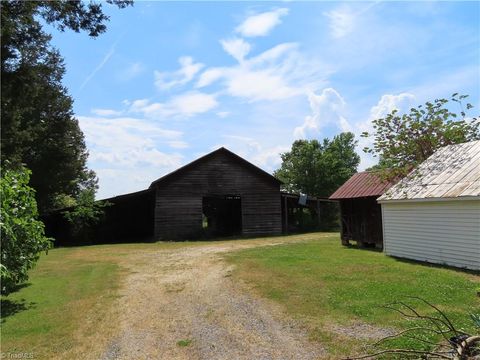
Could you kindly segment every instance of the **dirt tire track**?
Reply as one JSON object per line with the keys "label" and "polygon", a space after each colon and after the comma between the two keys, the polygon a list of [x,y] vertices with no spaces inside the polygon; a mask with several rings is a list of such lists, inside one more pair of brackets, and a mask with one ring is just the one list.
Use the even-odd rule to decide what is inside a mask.
{"label": "dirt tire track", "polygon": [[[258,246],[279,244],[278,238],[274,241],[250,242],[244,241],[183,247],[176,249],[133,253],[124,264],[129,270],[129,274],[125,279],[117,306],[121,308],[120,317],[120,334],[111,341],[103,356],[104,360],[119,359],[317,359],[325,352],[319,345],[309,342],[305,333],[297,323],[286,319],[279,309],[266,301],[253,296],[243,284],[235,283],[230,275],[231,267],[222,260],[222,255],[227,251]],[[176,344],[180,340],[191,340],[190,345],[182,347]]]}

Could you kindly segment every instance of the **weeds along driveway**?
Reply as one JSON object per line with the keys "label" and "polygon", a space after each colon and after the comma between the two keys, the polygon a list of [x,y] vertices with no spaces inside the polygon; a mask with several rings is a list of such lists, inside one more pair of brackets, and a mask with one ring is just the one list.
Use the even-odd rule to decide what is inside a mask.
{"label": "weeds along driveway", "polygon": [[[306,334],[299,325],[285,318],[275,305],[254,297],[241,283],[235,283],[230,275],[231,267],[222,260],[222,255],[228,252],[252,247],[274,245],[287,242],[308,240],[313,235],[305,236],[272,238],[268,239],[214,242],[165,250],[149,250],[136,252],[126,256],[122,263],[128,270],[124,279],[117,302],[114,307],[118,313],[118,332],[109,341],[101,359],[297,359],[317,359],[325,352],[319,345],[309,342]],[[324,235],[316,234],[316,238]]]}

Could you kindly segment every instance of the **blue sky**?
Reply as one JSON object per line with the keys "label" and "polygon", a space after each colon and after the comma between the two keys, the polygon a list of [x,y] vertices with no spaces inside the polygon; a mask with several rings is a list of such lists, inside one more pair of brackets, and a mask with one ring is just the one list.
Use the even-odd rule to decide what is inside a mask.
{"label": "blue sky", "polygon": [[[105,4],[106,11],[111,17],[107,33],[94,40],[84,34],[54,32],[53,42],[65,58],[67,71],[64,81],[75,101],[74,110],[85,136],[90,155],[89,165],[99,176],[99,199],[146,188],[155,179],[223,145],[271,173],[280,166],[280,153],[288,150],[295,139],[331,137],[346,130],[359,134],[370,129],[370,121],[396,108],[402,111],[425,101],[448,96],[455,92],[469,94],[478,115],[480,92],[480,4],[475,2],[219,2],[136,2],[134,7],[121,10]],[[360,139],[358,151],[362,158],[360,170],[373,164],[374,160],[360,151],[368,140]]]}

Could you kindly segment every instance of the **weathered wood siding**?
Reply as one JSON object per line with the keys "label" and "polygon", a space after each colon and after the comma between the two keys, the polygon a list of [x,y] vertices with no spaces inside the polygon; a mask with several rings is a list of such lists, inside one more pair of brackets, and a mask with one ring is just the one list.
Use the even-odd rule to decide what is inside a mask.
{"label": "weathered wood siding", "polygon": [[155,226],[155,236],[157,240],[195,237],[200,235],[202,230],[202,198],[206,196],[239,195],[241,199],[242,215],[242,235],[281,234],[281,215],[280,192],[279,184],[265,176],[238,162],[227,154],[220,152],[180,174],[156,185]]}
{"label": "weathered wood siding", "polygon": [[384,249],[386,254],[394,256],[471,269],[480,270],[480,200],[464,200],[462,201],[421,201],[404,203],[398,202],[382,203],[383,226],[384,236]]}
{"label": "weathered wood siding", "polygon": [[350,240],[355,241],[361,246],[373,245],[380,250],[383,246],[382,221],[381,209],[380,205],[376,202],[376,196],[347,199],[340,199],[341,221],[341,236],[342,244],[348,245]]}

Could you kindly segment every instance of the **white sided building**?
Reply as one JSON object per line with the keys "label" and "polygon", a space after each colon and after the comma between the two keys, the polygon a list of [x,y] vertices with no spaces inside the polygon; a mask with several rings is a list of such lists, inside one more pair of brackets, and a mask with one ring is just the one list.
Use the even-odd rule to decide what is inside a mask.
{"label": "white sided building", "polygon": [[402,180],[384,193],[378,200],[382,207],[384,250],[387,255],[476,270],[480,270],[480,140],[466,143],[447,146],[438,150],[415,170]]}

